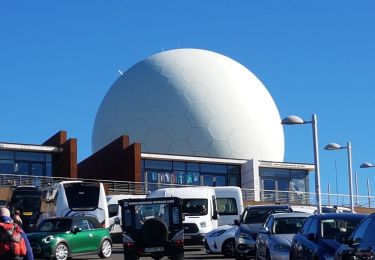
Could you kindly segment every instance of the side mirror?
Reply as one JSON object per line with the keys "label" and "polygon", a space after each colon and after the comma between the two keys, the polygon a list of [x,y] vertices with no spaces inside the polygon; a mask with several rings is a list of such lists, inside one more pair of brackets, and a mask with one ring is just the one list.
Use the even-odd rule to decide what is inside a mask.
{"label": "side mirror", "polygon": [[75,226],[74,226],[71,231],[72,231],[73,234],[75,234],[82,231],[82,228]]}
{"label": "side mirror", "polygon": [[314,233],[310,233],[307,235],[307,239],[311,241],[315,241],[316,239],[316,235]]}
{"label": "side mirror", "polygon": [[270,234],[271,233],[268,227],[262,227],[259,231],[259,233],[268,234]]}
{"label": "side mirror", "polygon": [[216,210],[214,210],[212,218],[213,220],[217,220],[218,218],[218,211]]}
{"label": "side mirror", "polygon": [[120,225],[120,221],[119,217],[115,217],[114,219],[114,223],[117,225]]}
{"label": "side mirror", "polygon": [[239,226],[240,225],[240,221],[237,219],[235,219],[233,223],[235,223],[233,224]]}

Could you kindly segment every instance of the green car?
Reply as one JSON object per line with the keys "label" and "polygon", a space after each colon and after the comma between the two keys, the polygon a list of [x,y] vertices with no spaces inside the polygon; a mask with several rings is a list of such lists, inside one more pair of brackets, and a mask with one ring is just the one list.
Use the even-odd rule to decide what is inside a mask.
{"label": "green car", "polygon": [[35,258],[51,258],[59,260],[65,260],[71,257],[86,254],[97,254],[102,258],[107,258],[111,256],[112,250],[112,243],[109,231],[107,228],[103,228],[97,220],[96,218],[87,216],[75,216],[71,217],[66,217],[46,219],[39,225],[35,232],[27,234]]}

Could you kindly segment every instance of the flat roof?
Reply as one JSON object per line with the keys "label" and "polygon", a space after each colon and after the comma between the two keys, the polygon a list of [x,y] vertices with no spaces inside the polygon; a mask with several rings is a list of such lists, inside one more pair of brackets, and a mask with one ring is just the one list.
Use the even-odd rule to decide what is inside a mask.
{"label": "flat roof", "polygon": [[54,153],[61,152],[62,150],[62,148],[54,146],[33,145],[29,144],[24,144],[6,143],[0,142],[0,150],[10,150],[25,151],[44,152],[56,152]]}

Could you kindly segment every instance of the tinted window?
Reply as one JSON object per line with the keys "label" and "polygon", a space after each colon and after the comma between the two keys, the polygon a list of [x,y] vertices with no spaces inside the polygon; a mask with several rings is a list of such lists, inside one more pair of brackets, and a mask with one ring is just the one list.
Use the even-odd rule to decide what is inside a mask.
{"label": "tinted window", "polygon": [[73,224],[73,225],[78,227],[82,229],[83,230],[88,230],[89,228],[89,226],[87,220],[83,219],[78,219],[74,221]]}
{"label": "tinted window", "polygon": [[260,223],[264,223],[269,215],[275,213],[290,212],[292,211],[288,208],[276,208],[272,209],[262,208],[257,208],[251,209],[252,208],[245,210],[243,218],[243,223],[246,224]]}
{"label": "tinted window", "polygon": [[98,207],[100,190],[99,184],[72,183],[71,183],[67,183],[69,184],[64,184],[65,191],[69,206],[73,210],[94,210]]}
{"label": "tinted window", "polygon": [[310,234],[317,234],[318,230],[318,222],[316,218],[315,217],[312,221],[307,233]]}
{"label": "tinted window", "polygon": [[94,224],[91,220],[87,219],[87,222],[89,226],[89,229],[95,229],[96,228]]}
{"label": "tinted window", "polygon": [[363,239],[365,242],[374,242],[375,240],[375,218],[369,218],[371,219],[371,222],[368,223],[370,224],[366,227],[366,231]]}
{"label": "tinted window", "polygon": [[119,209],[119,205],[117,204],[109,204],[108,206],[109,216],[110,218],[116,216],[117,216]]}
{"label": "tinted window", "polygon": [[233,198],[217,198],[218,210],[220,215],[237,215],[238,213],[236,200]]}
{"label": "tinted window", "polygon": [[206,199],[183,199],[182,212],[187,215],[205,215],[207,214],[208,204],[208,200]]}
{"label": "tinted window", "polygon": [[364,237],[364,235],[371,220],[372,219],[368,218],[362,222],[358,227],[353,235],[353,242],[355,242],[357,243],[362,241]]}
{"label": "tinted window", "polygon": [[50,219],[43,221],[39,226],[37,230],[37,231],[44,232],[64,232],[69,231],[72,223],[72,220],[70,219]]}
{"label": "tinted window", "polygon": [[294,217],[292,218],[276,218],[273,227],[273,232],[276,234],[296,234],[301,226],[305,218],[304,217],[296,218],[298,217]]}
{"label": "tinted window", "polygon": [[335,239],[337,235],[340,235],[345,237],[349,237],[355,228],[361,220],[362,219],[325,219],[321,221],[321,237],[325,239]]}
{"label": "tinted window", "polygon": [[304,222],[300,230],[298,231],[302,234],[307,235],[308,233],[309,227],[311,223],[312,219],[313,218],[307,218]]}

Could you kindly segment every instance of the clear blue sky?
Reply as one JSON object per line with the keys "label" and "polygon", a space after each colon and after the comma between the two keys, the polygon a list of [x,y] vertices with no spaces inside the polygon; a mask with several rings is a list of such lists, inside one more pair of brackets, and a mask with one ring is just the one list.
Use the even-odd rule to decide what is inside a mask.
{"label": "clear blue sky", "polygon": [[[316,1],[203,1],[199,0],[181,1],[177,0],[161,1],[1,1],[0,6],[0,106],[1,115],[0,141],[39,144],[59,130],[67,130],[69,137],[78,138],[79,161],[91,155],[91,132],[97,110],[106,92],[119,75],[118,70],[124,71],[137,62],[162,50],[187,47],[208,49],[225,55],[243,64],[257,76],[269,90],[279,109],[281,117],[296,114],[308,121],[315,112],[318,118],[322,191],[326,192],[329,181],[334,193],[336,188],[336,161],[339,188],[338,193],[348,193],[347,160],[346,150],[326,151],[322,148],[331,141],[344,145],[351,140],[353,148],[353,171],[358,171],[360,183],[360,194],[366,194],[365,182],[368,177],[374,182],[372,189],[375,195],[375,169],[358,169],[363,161],[375,162],[375,104],[375,1],[320,0]],[[311,125],[285,127],[285,161],[313,163],[312,133]]]}

